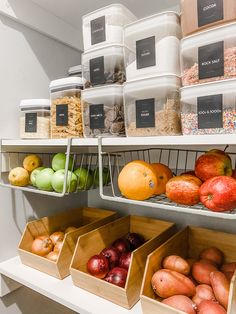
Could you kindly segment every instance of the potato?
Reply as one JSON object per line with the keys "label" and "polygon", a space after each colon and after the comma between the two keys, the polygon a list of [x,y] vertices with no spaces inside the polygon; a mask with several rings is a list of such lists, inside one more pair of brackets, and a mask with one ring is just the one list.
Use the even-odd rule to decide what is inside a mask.
{"label": "potato", "polygon": [[198,307],[198,314],[227,314],[226,310],[220,305],[214,301],[207,300],[203,300]]}
{"label": "potato", "polygon": [[230,288],[230,284],[228,280],[225,275],[221,272],[219,271],[215,271],[210,274],[210,282],[215,296],[217,301],[218,301],[226,310],[228,306],[229,292]]}
{"label": "potato", "polygon": [[151,282],[154,292],[159,296],[163,298],[168,298],[175,295],[184,295],[190,297],[194,296],[196,292],[195,286],[191,280],[184,275],[177,272],[166,269],[164,269],[157,271],[153,276]]}
{"label": "potato", "polygon": [[221,270],[223,272],[235,272],[236,270],[236,262],[231,262],[233,263],[229,263],[222,265]]}
{"label": "potato", "polygon": [[201,258],[199,259],[205,259],[210,261],[218,266],[218,267],[222,265],[223,264],[224,256],[223,252],[218,249],[219,248],[214,247],[210,247],[210,248],[203,249],[200,253],[199,257]]}
{"label": "potato", "polygon": [[181,273],[185,275],[188,275],[190,272],[190,267],[187,261],[181,257],[176,255],[170,255],[172,256],[167,256],[163,261],[163,268],[175,271]]}
{"label": "potato", "polygon": [[197,260],[192,258],[189,258],[186,260],[190,267],[191,270],[193,265]]}
{"label": "potato", "polygon": [[216,301],[212,287],[208,285],[203,284],[196,286],[196,293],[192,300],[197,306],[204,300],[209,300]]}
{"label": "potato", "polygon": [[163,300],[162,303],[179,310],[184,312],[188,314],[196,314],[197,307],[191,299],[185,296],[181,295],[176,295]]}
{"label": "potato", "polygon": [[210,285],[210,273],[218,270],[214,265],[209,262],[205,260],[201,260],[199,261],[194,263],[192,269],[192,273],[193,277],[197,282],[201,284],[205,284]]}

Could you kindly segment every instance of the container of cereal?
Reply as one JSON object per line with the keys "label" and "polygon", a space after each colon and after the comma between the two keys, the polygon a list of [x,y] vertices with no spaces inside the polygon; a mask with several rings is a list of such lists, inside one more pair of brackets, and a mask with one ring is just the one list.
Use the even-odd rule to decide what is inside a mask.
{"label": "container of cereal", "polygon": [[181,129],[180,104],[179,93],[179,89],[181,85],[180,78],[176,76],[170,75],[168,76],[158,76],[140,80],[133,81],[125,83],[124,88],[125,112],[125,117],[126,133],[128,137],[143,136],[181,135]]}
{"label": "container of cereal", "polygon": [[123,98],[123,86],[119,85],[108,85],[110,86],[98,87],[89,89],[82,91],[83,109],[83,117],[84,129],[83,127],[85,137],[93,137],[102,136],[106,137],[123,136],[125,135],[124,119]]}
{"label": "container of cereal", "polygon": [[85,80],[85,88],[109,84],[123,84],[126,78],[125,74],[124,57],[124,47],[121,45],[109,45],[101,48],[91,50],[87,52],[82,55],[83,73],[83,77]]}
{"label": "container of cereal", "polygon": [[225,134],[236,133],[236,79],[222,81],[202,84],[195,86],[185,87],[181,89],[181,110],[182,130],[184,135],[218,134]]}
{"label": "container of cereal", "polygon": [[51,136],[56,139],[61,138],[70,138],[83,137],[82,113],[81,104],[81,91],[83,87],[82,79],[78,77],[70,77],[61,79],[50,82],[52,83],[50,85],[51,101]]}
{"label": "container of cereal", "polygon": [[179,76],[180,74],[179,49],[181,34],[179,16],[174,12],[165,12],[141,19],[126,26],[124,33],[124,44],[127,48],[125,51],[125,58],[127,81],[148,76],[155,75],[171,74]]}
{"label": "container of cereal", "polygon": [[43,139],[50,138],[50,99],[26,99],[21,101],[20,106],[20,137],[23,139],[32,138]]}
{"label": "container of cereal", "polygon": [[236,19],[236,0],[191,0],[181,0],[181,24],[183,36],[187,36],[193,33],[201,31],[207,28],[211,28],[220,24],[228,23]]}
{"label": "container of cereal", "polygon": [[195,35],[189,36],[182,40],[181,47],[181,64],[182,80],[183,86],[186,86],[227,79],[236,77],[236,22],[216,28],[204,31]]}
{"label": "container of cereal", "polygon": [[110,44],[123,44],[123,27],[127,24],[137,19],[126,7],[120,4],[113,4],[95,11],[84,16],[83,17],[83,31],[84,51],[103,45]]}

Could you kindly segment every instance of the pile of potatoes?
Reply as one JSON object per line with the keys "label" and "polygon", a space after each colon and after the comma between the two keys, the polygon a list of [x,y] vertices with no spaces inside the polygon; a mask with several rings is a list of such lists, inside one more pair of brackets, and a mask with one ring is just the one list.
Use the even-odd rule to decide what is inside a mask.
{"label": "pile of potatoes", "polygon": [[199,255],[199,260],[189,259],[185,259],[177,255],[173,255],[165,257],[162,262],[163,269],[158,270],[153,276],[151,282],[153,290],[159,297],[163,298],[162,303],[174,308],[190,314],[226,314],[228,303],[230,286],[230,282],[236,269],[236,262],[227,264],[224,264],[224,253],[214,246],[201,251]]}

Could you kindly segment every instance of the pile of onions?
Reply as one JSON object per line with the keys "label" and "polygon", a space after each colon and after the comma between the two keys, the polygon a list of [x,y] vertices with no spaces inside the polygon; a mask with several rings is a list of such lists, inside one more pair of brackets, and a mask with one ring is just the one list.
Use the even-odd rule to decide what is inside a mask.
{"label": "pile of onions", "polygon": [[117,268],[114,268],[110,271],[105,279],[106,281],[110,283],[118,286],[124,288],[126,283],[127,275],[128,274],[127,270],[119,267],[115,267]]}
{"label": "pile of onions", "polygon": [[109,271],[109,264],[108,259],[101,255],[96,255],[92,257],[91,257],[88,262],[87,265],[88,272],[92,275],[98,278],[102,279],[106,276]]}

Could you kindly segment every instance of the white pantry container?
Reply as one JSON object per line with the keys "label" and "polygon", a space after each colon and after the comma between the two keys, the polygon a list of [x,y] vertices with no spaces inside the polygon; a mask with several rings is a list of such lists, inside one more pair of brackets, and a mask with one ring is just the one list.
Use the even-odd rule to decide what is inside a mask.
{"label": "white pantry container", "polygon": [[127,81],[152,75],[156,75],[171,74],[179,76],[180,74],[179,49],[179,40],[181,37],[181,33],[179,17],[175,12],[165,12],[141,19],[126,26],[124,34],[124,43],[127,48],[125,51],[125,57]]}
{"label": "white pantry container", "polygon": [[181,89],[181,110],[182,130],[184,135],[221,134],[225,134],[236,133],[236,78],[231,80],[227,80],[216,82],[201,84],[195,86],[185,87]]}
{"label": "white pantry container", "polygon": [[227,25],[204,31],[195,35],[189,36],[182,40],[181,47],[181,64],[182,80],[183,86],[191,85],[232,78],[236,77],[236,23],[232,23]]}
{"label": "white pantry container", "polygon": [[180,78],[176,76],[170,75],[168,76],[157,76],[125,83],[124,88],[126,134],[131,137],[140,136],[181,135],[180,101],[179,96],[179,89],[181,85]]}
{"label": "white pantry container", "polygon": [[134,21],[137,19],[126,7],[121,4],[113,4],[99,9],[93,12],[83,16],[83,30],[84,50],[86,51],[90,49],[95,47],[100,46],[107,44],[123,44],[123,29],[125,25]]}

